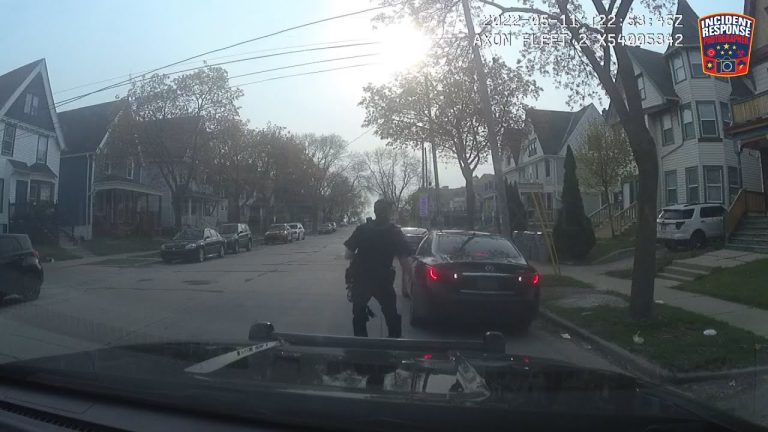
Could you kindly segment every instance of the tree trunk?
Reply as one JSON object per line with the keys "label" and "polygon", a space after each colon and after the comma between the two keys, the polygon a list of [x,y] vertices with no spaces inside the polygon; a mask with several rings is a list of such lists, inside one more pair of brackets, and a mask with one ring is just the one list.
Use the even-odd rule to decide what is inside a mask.
{"label": "tree trunk", "polygon": [[615,238],[616,236],[615,225],[614,227],[613,211],[611,199],[610,192],[608,188],[604,188],[604,192],[607,199],[608,211],[608,215],[611,232],[611,238]]}
{"label": "tree trunk", "polygon": [[630,143],[634,140],[642,141],[634,144],[632,148],[645,149],[650,148],[650,151],[635,151],[635,158],[639,174],[639,187],[637,204],[638,208],[638,224],[636,236],[630,303],[630,314],[632,318],[637,320],[649,318],[651,314],[654,294],[654,280],[656,272],[656,224],[658,173],[658,164],[656,158],[655,143],[644,123],[644,119],[642,115],[630,117],[629,122],[631,126]]}
{"label": "tree trunk", "polygon": [[497,202],[500,208],[498,213],[503,236],[511,239],[510,215],[506,195],[505,179],[501,163],[502,162],[496,130],[496,122],[493,114],[490,96],[488,88],[488,81],[478,45],[474,43],[476,35],[468,0],[462,0],[463,11],[472,49],[474,65],[478,83],[478,87],[481,106],[486,121],[487,139],[489,146],[494,170]]}
{"label": "tree trunk", "polygon": [[174,225],[177,230],[180,230],[182,227],[182,216],[183,206],[184,202],[182,193],[176,192],[172,192],[172,202],[174,217]]}
{"label": "tree trunk", "polygon": [[465,182],[466,215],[467,219],[465,225],[468,230],[474,230],[475,223],[475,217],[476,207],[475,196],[473,184],[473,178],[472,173],[464,174]]}

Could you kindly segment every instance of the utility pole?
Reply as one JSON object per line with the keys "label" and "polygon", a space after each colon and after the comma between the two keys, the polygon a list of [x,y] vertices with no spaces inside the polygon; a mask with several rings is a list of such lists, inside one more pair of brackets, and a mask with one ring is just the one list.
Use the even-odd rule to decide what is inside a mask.
{"label": "utility pole", "polygon": [[488,85],[488,79],[484,67],[479,46],[475,43],[476,33],[469,5],[469,0],[462,0],[463,11],[472,50],[476,76],[478,84],[480,103],[486,122],[487,132],[487,139],[489,146],[494,170],[497,201],[499,208],[499,217],[503,236],[511,239],[510,215],[507,201],[505,184],[498,138],[496,134],[496,122],[493,114]]}
{"label": "utility pole", "polygon": [[437,226],[439,229],[442,225],[440,219],[440,200],[439,195],[440,191],[440,187],[438,171],[437,153],[437,149],[436,145],[432,142],[432,157],[434,174],[435,184],[435,217],[437,222]]}

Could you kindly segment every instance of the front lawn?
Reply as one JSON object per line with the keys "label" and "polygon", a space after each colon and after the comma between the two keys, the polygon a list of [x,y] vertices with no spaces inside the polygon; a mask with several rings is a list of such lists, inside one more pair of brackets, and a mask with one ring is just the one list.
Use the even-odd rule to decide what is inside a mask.
{"label": "front lawn", "polygon": [[[630,319],[628,307],[597,306],[586,308],[568,308],[559,306],[554,302],[549,302],[546,307],[557,315],[594,334],[650,361],[670,371],[681,373],[725,370],[765,365],[768,360],[768,351],[759,347],[768,344],[768,339],[757,336],[752,333],[705,316],[667,305],[654,304],[654,317],[647,321],[638,322]],[[713,329],[718,333],[713,336],[706,336],[703,332],[708,329]],[[644,339],[643,344],[638,344],[632,339],[636,335]]]}
{"label": "front lawn", "polygon": [[542,289],[558,287],[587,288],[594,288],[591,284],[582,281],[569,276],[550,274],[541,274],[541,282],[540,282]]}
{"label": "front lawn", "polygon": [[592,262],[597,261],[619,250],[634,248],[635,237],[623,235],[613,238],[605,239],[596,238],[596,244],[587,256],[585,261]]}
{"label": "front lawn", "polygon": [[162,243],[168,240],[155,238],[125,238],[123,239],[95,239],[83,242],[81,246],[97,256],[104,256],[118,254],[158,251]]}
{"label": "front lawn", "polygon": [[768,309],[768,259],[764,259],[729,268],[718,268],[708,275],[698,279],[675,287],[677,289],[705,295],[760,308]]}
{"label": "front lawn", "polygon": [[48,245],[36,245],[35,248],[38,252],[40,256],[40,260],[43,262],[49,261],[49,259],[53,259],[55,261],[64,261],[68,260],[79,259],[83,257],[66,249],[62,248],[58,246]]}

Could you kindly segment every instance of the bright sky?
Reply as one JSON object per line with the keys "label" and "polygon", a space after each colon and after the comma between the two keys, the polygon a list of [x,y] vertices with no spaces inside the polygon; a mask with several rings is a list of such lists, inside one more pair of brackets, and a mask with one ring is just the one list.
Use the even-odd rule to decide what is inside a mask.
{"label": "bright sky", "polygon": [[[114,82],[93,83],[108,79],[123,78],[197,54],[300,24],[371,7],[372,3],[362,0],[303,0],[281,1],[251,0],[35,0],[0,0],[0,10],[11,12],[0,30],[0,74],[37,59],[46,58],[55,99],[59,101]],[[374,54],[370,56],[310,65],[233,79],[232,83],[244,83],[290,74],[376,62],[372,65],[265,82],[244,86],[245,95],[240,101],[242,116],[258,127],[271,122],[297,132],[338,133],[349,141],[359,137],[352,145],[353,150],[362,151],[384,144],[361,126],[365,112],[357,105],[362,95],[362,87],[369,82],[382,83],[414,63],[429,50],[429,41],[408,24],[393,28],[373,28],[370,19],[376,11],[308,27],[240,46],[205,57],[209,63],[274,53],[279,51],[366,42],[379,42],[371,45],[321,50],[247,61],[226,65],[230,76],[320,60]],[[742,11],[743,0],[690,0],[691,5],[700,15],[722,11]],[[539,79],[539,85],[545,89],[535,106],[548,109],[567,109],[563,98],[548,81]],[[125,93],[125,87],[97,94],[67,106],[63,110],[107,101]],[[444,163],[440,173],[442,185],[462,186],[464,182],[457,168]],[[498,47],[493,50],[514,63],[514,47]],[[489,163],[478,169],[478,175],[493,171]],[[172,70],[203,65],[198,60]],[[669,29],[656,28],[651,31],[665,31]]]}

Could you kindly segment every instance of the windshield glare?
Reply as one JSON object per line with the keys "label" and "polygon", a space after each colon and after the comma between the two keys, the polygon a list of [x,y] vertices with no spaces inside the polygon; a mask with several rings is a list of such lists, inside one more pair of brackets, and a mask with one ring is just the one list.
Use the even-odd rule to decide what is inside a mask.
{"label": "windshield glare", "polygon": [[523,261],[522,257],[515,247],[508,241],[502,238],[480,235],[476,236],[466,235],[443,234],[437,236],[436,249],[437,253],[455,257],[466,257],[476,259],[508,259],[518,261]]}
{"label": "windshield glare", "polygon": [[191,229],[187,229],[177,233],[173,240],[199,240],[203,238],[203,230]]}

